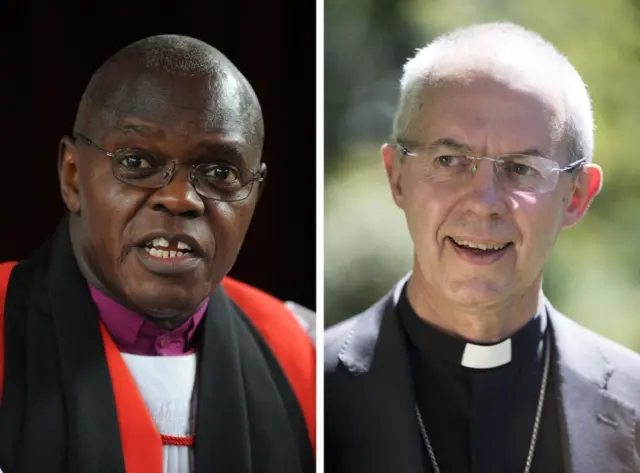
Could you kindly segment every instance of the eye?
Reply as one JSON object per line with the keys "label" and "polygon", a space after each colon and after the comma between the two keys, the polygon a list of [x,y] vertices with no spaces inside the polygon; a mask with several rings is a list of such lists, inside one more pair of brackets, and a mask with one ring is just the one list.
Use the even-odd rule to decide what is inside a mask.
{"label": "eye", "polygon": [[119,162],[122,165],[129,170],[148,169],[153,167],[149,160],[141,155],[131,153],[133,154],[128,154],[122,157]]}
{"label": "eye", "polygon": [[449,167],[456,166],[460,164],[461,164],[462,158],[463,157],[457,156],[444,155],[436,158],[436,163],[438,166],[445,167]]}
{"label": "eye", "polygon": [[525,164],[520,163],[516,162],[506,163],[505,167],[507,171],[511,172],[520,176],[532,176],[538,174],[538,171],[532,167]]}
{"label": "eye", "polygon": [[238,170],[234,167],[229,165],[224,165],[221,164],[217,165],[213,165],[207,170],[206,175],[214,180],[223,182],[226,184],[231,184],[239,180],[239,174]]}

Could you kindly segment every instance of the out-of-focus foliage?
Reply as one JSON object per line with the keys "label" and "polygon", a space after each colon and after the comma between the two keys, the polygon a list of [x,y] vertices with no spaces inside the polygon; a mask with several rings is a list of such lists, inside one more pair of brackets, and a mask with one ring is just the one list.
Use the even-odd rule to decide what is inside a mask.
{"label": "out-of-focus foliage", "polygon": [[402,64],[419,48],[444,31],[478,22],[508,20],[532,29],[551,41],[570,59],[588,85],[594,104],[597,128],[595,161],[604,168],[605,186],[582,222],[561,234],[545,273],[545,291],[559,309],[587,327],[640,352],[640,161],[638,140],[640,124],[640,12],[632,0],[538,0],[529,3],[518,0],[325,0],[325,122],[326,137],[325,258],[325,322],[328,326],[371,305],[388,291],[395,281],[411,270],[411,245],[402,212],[393,205],[378,150],[390,133]]}

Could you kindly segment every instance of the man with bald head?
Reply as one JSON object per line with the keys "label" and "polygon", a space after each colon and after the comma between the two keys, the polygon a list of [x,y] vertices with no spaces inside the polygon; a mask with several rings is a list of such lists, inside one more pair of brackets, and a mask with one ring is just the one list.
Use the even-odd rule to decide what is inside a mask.
{"label": "man with bald head", "polygon": [[260,104],[249,82],[223,54],[197,39],[164,34],[138,41],[114,55],[95,73],[82,97],[72,135],[61,139],[58,163],[61,193],[69,212],[51,239],[24,262],[0,264],[0,468],[5,473],[186,473],[191,472],[270,473],[314,471],[315,352],[312,340],[290,305],[227,276],[238,255],[266,179],[266,166],[261,160],[264,132]]}
{"label": "man with bald head", "polygon": [[405,214],[414,249],[413,270],[373,307],[328,329],[325,335],[325,422],[327,471],[334,473],[432,472],[437,473],[605,473],[640,472],[640,356],[585,329],[556,311],[542,292],[542,269],[561,230],[580,221],[602,185],[602,170],[593,161],[593,115],[584,82],[566,58],[537,34],[511,23],[473,25],[439,37],[416,54],[404,67],[392,140],[381,149],[393,201]]}

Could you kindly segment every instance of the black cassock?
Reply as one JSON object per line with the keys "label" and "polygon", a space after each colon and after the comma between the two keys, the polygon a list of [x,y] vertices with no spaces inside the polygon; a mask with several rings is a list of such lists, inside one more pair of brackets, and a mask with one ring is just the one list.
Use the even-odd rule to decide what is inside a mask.
{"label": "black cassock", "polygon": [[[544,364],[545,332],[548,326],[546,313],[542,310],[511,338],[511,361],[501,366],[487,369],[468,368],[461,364],[466,341],[443,332],[420,319],[408,301],[405,286],[397,306],[402,329],[406,335],[416,399],[441,473],[523,473],[533,429]],[[563,463],[558,395],[554,370],[550,369],[539,431],[530,473],[561,473],[566,471]],[[434,472],[426,447],[423,448],[425,471]],[[551,367],[556,366],[552,358]]]}

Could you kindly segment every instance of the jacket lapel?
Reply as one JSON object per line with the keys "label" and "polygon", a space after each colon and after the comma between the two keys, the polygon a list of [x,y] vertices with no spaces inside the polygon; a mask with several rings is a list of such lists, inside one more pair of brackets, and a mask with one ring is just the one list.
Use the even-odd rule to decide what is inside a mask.
{"label": "jacket lapel", "polygon": [[346,340],[339,355],[339,359],[355,378],[354,382],[358,384],[357,392],[366,394],[361,397],[364,410],[371,414],[366,421],[366,429],[362,430],[362,443],[367,445],[367,469],[370,473],[407,472],[424,472],[419,431],[414,411],[415,401],[409,362],[404,339],[395,310],[395,303],[405,281],[404,280],[377,304],[359,317]]}
{"label": "jacket lapel", "polygon": [[583,329],[559,313],[546,301],[547,308],[553,329],[558,356],[558,382],[567,444],[563,447],[572,473],[631,473],[640,471],[640,463],[636,454],[634,445],[635,429],[635,412],[633,408],[611,394],[607,389],[607,383],[616,368],[608,363],[597,345],[588,337],[577,336]]}

